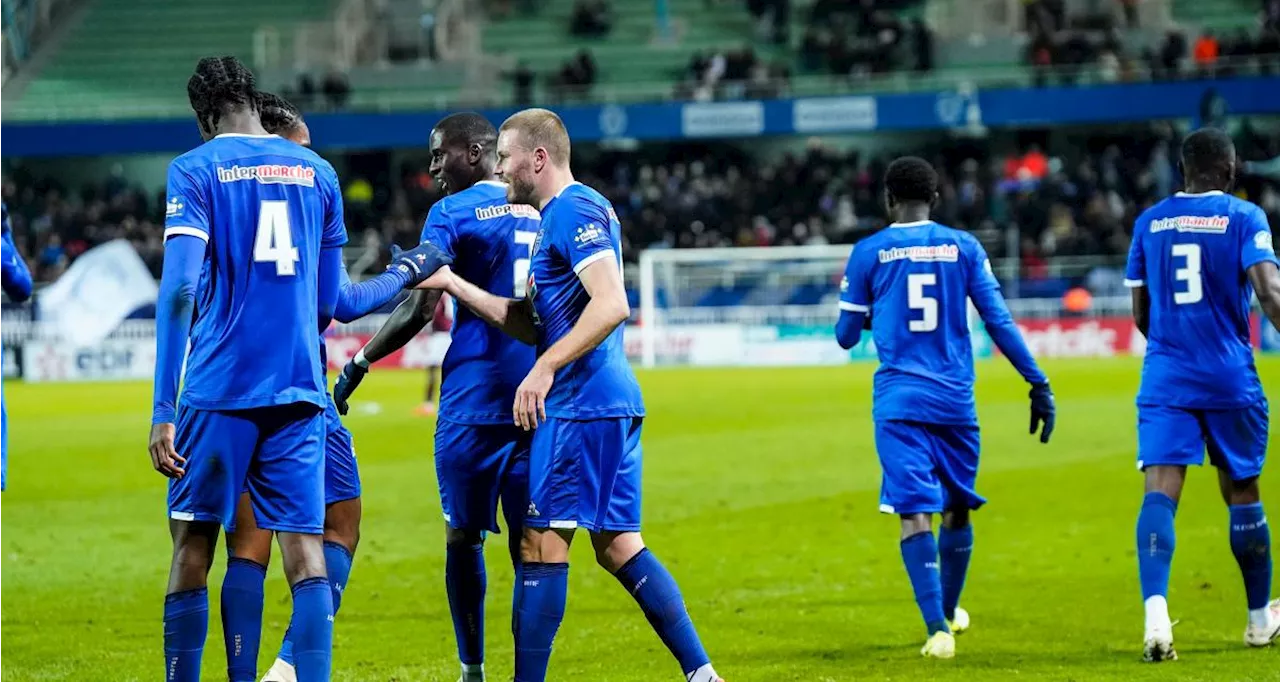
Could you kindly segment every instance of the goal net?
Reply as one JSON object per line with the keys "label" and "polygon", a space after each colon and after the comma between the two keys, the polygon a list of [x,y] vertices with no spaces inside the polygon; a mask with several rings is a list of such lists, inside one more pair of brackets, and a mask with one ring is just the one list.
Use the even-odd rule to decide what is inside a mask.
{"label": "goal net", "polygon": [[[840,349],[831,333],[838,314],[839,285],[851,246],[814,246],[646,250],[639,261],[640,319],[629,340],[631,354],[645,366],[685,364],[702,366],[832,364],[848,361],[851,352]],[[860,347],[852,353],[865,353],[867,349]]]}

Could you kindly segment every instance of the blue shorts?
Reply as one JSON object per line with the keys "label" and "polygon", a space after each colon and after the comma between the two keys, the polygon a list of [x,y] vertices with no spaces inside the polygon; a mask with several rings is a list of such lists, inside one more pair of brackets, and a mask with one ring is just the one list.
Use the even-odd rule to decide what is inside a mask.
{"label": "blue shorts", "polygon": [[488,425],[461,424],[441,417],[437,422],[435,437],[435,457],[437,476],[444,518],[451,528],[499,533],[497,511],[500,500],[508,528],[519,533],[528,503],[528,470],[531,435],[512,424]]}
{"label": "blue shorts", "polygon": [[1266,456],[1268,438],[1269,408],[1267,401],[1263,399],[1250,406],[1229,410],[1201,410],[1162,406],[1138,405],[1138,468],[1162,465],[1186,466],[1203,464],[1206,451],[1212,464],[1228,474],[1232,480],[1244,480],[1260,475]]}
{"label": "blue shorts", "polygon": [[978,509],[987,501],[975,491],[980,448],[979,427],[888,420],[875,423],[875,442],[883,473],[880,508],[882,512],[901,515],[923,513],[940,513],[948,509]]}
{"label": "blue shorts", "polygon": [[640,531],[642,450],[640,440],[643,418],[622,417],[578,421],[551,417],[535,430],[530,457],[529,492],[530,502],[524,525],[537,528],[570,529],[580,527],[593,531]]}
{"label": "blue shorts", "polygon": [[288,405],[235,411],[219,411],[180,407],[177,414],[175,448],[186,460],[186,474],[180,479],[170,479],[168,498],[169,518],[182,521],[221,522],[228,532],[233,531],[237,499],[242,490],[249,492],[258,527],[273,531],[321,534],[324,520],[324,413],[319,407],[305,402]]}
{"label": "blue shorts", "polygon": [[325,426],[325,461],[324,494],[326,506],[334,503],[361,497],[361,485],[351,433],[343,426],[333,400],[329,398],[324,412]]}

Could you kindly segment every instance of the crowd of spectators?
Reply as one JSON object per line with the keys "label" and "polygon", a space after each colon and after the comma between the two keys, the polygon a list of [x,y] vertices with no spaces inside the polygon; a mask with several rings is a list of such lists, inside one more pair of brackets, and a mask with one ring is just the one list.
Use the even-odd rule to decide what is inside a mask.
{"label": "crowd of spectators", "polygon": [[678,82],[674,96],[678,100],[707,101],[715,99],[768,99],[788,96],[790,87],[790,67],[784,62],[768,62],[759,58],[751,46],[747,45],[736,49],[698,52],[693,55],[682,79]]}
{"label": "crowd of spectators", "polygon": [[[886,224],[880,177],[892,155],[837,149],[815,140],[801,151],[763,159],[730,142],[649,145],[635,152],[601,151],[579,155],[575,168],[578,179],[602,191],[613,203],[624,226],[624,251],[633,258],[643,248],[665,248],[850,243]],[[940,198],[934,214],[939,221],[976,233],[986,241],[993,256],[1020,256],[1026,277],[1044,276],[1049,257],[1105,255],[1123,259],[1134,219],[1141,210],[1179,189],[1176,165],[1178,138],[1166,124],[1154,124],[1084,136],[1056,136],[1048,148],[1018,140],[941,142],[912,151],[929,159],[941,173]],[[93,246],[118,238],[128,239],[158,277],[162,258],[163,193],[130,186],[118,172],[100,184],[76,188],[10,171],[3,182],[3,197],[9,208],[17,244],[40,282],[56,279],[71,260]],[[370,179],[350,177],[344,190],[348,231],[356,260],[348,264],[355,277],[379,270],[391,243],[406,245],[417,240],[422,218],[440,194],[423,161],[406,161],[397,171]],[[1280,220],[1280,140],[1245,125],[1236,140],[1242,161],[1259,174],[1242,177],[1237,191],[1263,207],[1274,220]],[[1006,249],[1010,233],[1020,236],[1017,254]]]}
{"label": "crowd of spectators", "polygon": [[934,34],[919,17],[906,22],[893,11],[915,3],[904,0],[900,2],[882,2],[871,0],[817,0],[810,9],[807,23],[800,47],[800,64],[805,71],[831,73],[845,76],[858,77],[898,71],[929,72],[934,68]]}

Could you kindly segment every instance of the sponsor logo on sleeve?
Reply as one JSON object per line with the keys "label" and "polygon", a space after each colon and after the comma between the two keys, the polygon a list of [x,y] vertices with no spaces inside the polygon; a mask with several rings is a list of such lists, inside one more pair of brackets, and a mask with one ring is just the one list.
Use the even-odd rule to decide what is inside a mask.
{"label": "sponsor logo on sleeve", "polygon": [[849,282],[847,276],[842,278],[840,284],[840,293],[846,293],[849,289]]}
{"label": "sponsor logo on sleeve", "polygon": [[1271,232],[1267,231],[1261,231],[1254,235],[1254,244],[1257,249],[1268,252],[1274,252],[1273,241],[1273,236]]}
{"label": "sponsor logo on sleeve", "polygon": [[593,244],[598,245],[609,245],[609,239],[606,231],[596,223],[593,222],[579,227],[576,232],[574,238],[574,242],[579,246],[585,246]]}
{"label": "sponsor logo on sleeve", "polygon": [[166,203],[166,218],[175,218],[183,216],[185,207],[185,202],[183,196],[171,196]]}

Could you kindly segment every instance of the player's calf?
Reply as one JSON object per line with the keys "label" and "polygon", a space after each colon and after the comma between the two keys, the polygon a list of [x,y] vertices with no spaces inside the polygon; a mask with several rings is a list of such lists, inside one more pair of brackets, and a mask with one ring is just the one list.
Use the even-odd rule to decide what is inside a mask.
{"label": "player's calf", "polygon": [[459,659],[462,670],[461,682],[483,681],[484,677],[484,610],[487,588],[487,577],[483,551],[484,538],[482,531],[452,528],[446,524],[446,567],[445,574],[446,590],[457,643]]}
{"label": "player's calf", "polygon": [[960,507],[943,512],[942,524],[937,537],[944,618],[948,620],[952,632],[958,635],[969,628],[969,620],[967,612],[957,606],[965,583],[974,545],[974,532],[970,520],[970,509]]}
{"label": "player's calf", "polygon": [[938,632],[950,633],[950,628],[943,607],[943,591],[939,568],[938,544],[931,530],[931,513],[909,513],[901,515],[902,537],[900,548],[904,565],[910,581],[916,601],[931,639]]}
{"label": "player's calf", "polygon": [[525,527],[522,548],[520,582],[517,586],[517,611],[514,628],[516,653],[515,682],[545,682],[553,643],[564,616],[566,602],[569,565],[567,561],[574,531],[530,528]]}
{"label": "player's calf", "polygon": [[208,615],[207,575],[212,565],[213,554],[220,528],[217,523],[170,520],[173,549],[169,581],[164,607],[164,638],[166,679],[176,682],[198,682],[204,643],[207,637]]}
{"label": "player's calf", "polygon": [[1220,470],[1220,484],[1224,499],[1229,508],[1229,535],[1232,552],[1240,568],[1245,588],[1248,611],[1248,622],[1244,640],[1251,646],[1268,646],[1280,633],[1280,618],[1274,613],[1270,603],[1272,576],[1271,541],[1268,521],[1260,499],[1257,476],[1234,481],[1226,470]]}
{"label": "player's calf", "polygon": [[278,536],[286,577],[291,585],[293,600],[292,632],[293,654],[298,680],[328,680],[331,665],[333,615],[332,593],[326,575],[324,547],[321,535],[281,532]]}
{"label": "player's calf", "polygon": [[613,575],[638,604],[653,628],[678,662],[686,679],[695,682],[713,682],[719,680],[689,615],[683,598],[675,579],[651,551],[646,548],[638,532],[604,532],[591,534],[598,564]]}

